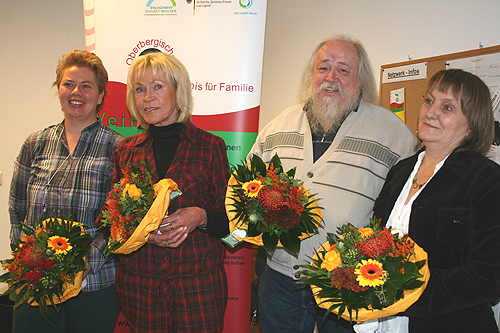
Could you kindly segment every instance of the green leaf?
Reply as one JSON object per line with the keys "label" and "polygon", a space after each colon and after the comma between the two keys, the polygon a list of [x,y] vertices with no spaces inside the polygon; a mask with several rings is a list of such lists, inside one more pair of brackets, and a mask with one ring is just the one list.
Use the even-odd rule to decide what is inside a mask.
{"label": "green leaf", "polygon": [[290,229],[287,233],[283,232],[280,236],[279,239],[284,248],[293,254],[298,257],[298,256],[300,249],[300,240],[299,236],[302,234],[294,229]]}
{"label": "green leaf", "polygon": [[259,156],[254,154],[251,159],[251,172],[258,175],[265,176],[266,174],[266,166],[265,164]]}
{"label": "green leaf", "polygon": [[269,163],[271,165],[272,165],[276,174],[280,174],[283,173],[283,169],[281,161],[278,155],[276,153],[271,159]]}
{"label": "green leaf", "polygon": [[257,224],[252,223],[248,223],[247,237],[255,237],[261,234],[262,232],[258,230],[257,225]]}
{"label": "green leaf", "polygon": [[264,246],[269,255],[272,255],[278,243],[278,236],[274,234],[264,233],[262,235],[262,240],[264,244]]}
{"label": "green leaf", "polygon": [[409,282],[403,286],[403,289],[408,290],[412,290],[421,287],[425,282],[421,280],[414,280]]}
{"label": "green leaf", "polygon": [[294,178],[296,173],[296,167],[293,168],[286,172],[286,173],[290,178]]}
{"label": "green leaf", "polygon": [[415,262],[416,265],[419,271],[422,267],[424,267],[426,260],[423,260]]}
{"label": "green leaf", "polygon": [[17,298],[17,294],[14,292],[13,292],[9,294],[9,299],[14,302],[15,302]]}

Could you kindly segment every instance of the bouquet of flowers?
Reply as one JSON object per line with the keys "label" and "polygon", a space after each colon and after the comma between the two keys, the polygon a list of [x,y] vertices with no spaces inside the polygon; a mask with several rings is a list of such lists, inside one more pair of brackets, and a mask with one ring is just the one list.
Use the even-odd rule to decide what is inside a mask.
{"label": "bouquet of flowers", "polygon": [[50,218],[43,221],[38,221],[35,225],[21,224],[22,238],[15,243],[11,245],[13,258],[1,261],[2,265],[8,272],[0,276],[0,282],[8,283],[9,287],[5,294],[9,294],[9,298],[15,302],[15,306],[24,305],[39,306],[41,313],[46,321],[50,323],[50,315],[48,311],[48,305],[55,305],[65,301],[79,293],[83,272],[86,267],[85,258],[91,248],[91,235],[84,233],[82,225],[71,220],[64,220],[56,218]]}
{"label": "bouquet of flowers", "polygon": [[238,165],[230,180],[226,196],[226,211],[230,220],[230,229],[232,236],[239,240],[243,240],[258,245],[263,245],[269,254],[273,253],[277,245],[281,246],[297,256],[300,250],[300,241],[318,232],[318,228],[322,222],[322,212],[312,194],[303,187],[301,182],[294,178],[295,174],[295,167],[285,173],[278,155],[274,156],[267,166],[258,155],[253,155],[249,163]]}
{"label": "bouquet of flowers", "polygon": [[337,314],[347,320],[361,322],[372,319],[393,315],[406,310],[412,304],[416,301],[423,291],[430,276],[427,264],[427,254],[406,235],[398,231],[379,226],[378,221],[370,219],[370,227],[358,229],[349,223],[339,228],[339,236],[327,233],[327,241],[313,257],[311,264],[301,266],[308,269],[300,272],[309,277],[305,282],[310,285],[319,306]]}
{"label": "bouquet of flowers", "polygon": [[149,163],[142,161],[140,167],[132,165],[124,172],[124,177],[114,185],[108,196],[105,206],[102,211],[102,227],[110,227],[111,234],[108,243],[106,255],[114,253],[128,254],[136,250],[147,242],[150,232],[156,230],[167,211],[170,201],[181,195],[176,183],[169,179],[162,179],[157,184],[152,183],[151,168]]}

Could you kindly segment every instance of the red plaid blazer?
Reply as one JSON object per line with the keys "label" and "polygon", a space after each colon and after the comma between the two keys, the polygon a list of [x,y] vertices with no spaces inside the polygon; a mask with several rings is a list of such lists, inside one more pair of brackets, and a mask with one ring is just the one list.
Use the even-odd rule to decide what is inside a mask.
{"label": "red plaid blazer", "polygon": [[[190,234],[182,245],[177,248],[162,248],[148,243],[132,254],[121,256],[116,278],[116,285],[122,309],[134,330],[138,332],[221,332],[223,323],[223,318],[227,297],[227,286],[223,263],[225,248],[219,239],[197,230]],[[221,138],[199,129],[188,122],[180,132],[180,141],[172,163],[164,177],[175,180],[183,194],[172,202],[169,208],[169,213],[183,207],[196,206],[210,211],[224,212],[224,199],[228,180],[230,176],[225,144]],[[158,181],[152,144],[153,139],[149,131],[124,139],[114,154],[114,163],[113,184],[122,177],[122,170],[132,164],[139,166],[142,160],[148,160],[152,166],[153,183]],[[228,223],[222,220],[209,223]]]}

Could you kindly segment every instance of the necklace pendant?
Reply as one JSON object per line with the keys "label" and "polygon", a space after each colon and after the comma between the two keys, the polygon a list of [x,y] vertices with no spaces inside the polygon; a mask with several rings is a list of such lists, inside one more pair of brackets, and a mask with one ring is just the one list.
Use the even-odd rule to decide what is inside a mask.
{"label": "necklace pendant", "polygon": [[421,184],[419,184],[418,185],[417,180],[415,177],[412,181],[412,188],[414,189],[418,189],[416,188],[420,189],[427,183],[425,182]]}

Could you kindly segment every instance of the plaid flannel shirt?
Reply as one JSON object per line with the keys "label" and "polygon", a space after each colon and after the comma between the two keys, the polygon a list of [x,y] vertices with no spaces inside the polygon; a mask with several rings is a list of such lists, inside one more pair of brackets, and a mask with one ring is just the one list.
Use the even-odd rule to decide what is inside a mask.
{"label": "plaid flannel shirt", "polygon": [[112,258],[105,258],[102,253],[107,244],[101,233],[96,230],[95,221],[105,203],[110,188],[113,168],[113,154],[123,137],[98,121],[84,129],[71,157],[64,134],[64,122],[31,134],[24,143],[16,160],[10,189],[9,208],[11,223],[11,243],[21,237],[20,223],[30,223],[40,218],[44,219],[53,216],[67,218],[74,212],[74,220],[84,224],[84,230],[93,237],[92,249],[86,259],[92,268],[85,280],[83,292],[102,290],[114,285],[117,260]]}

